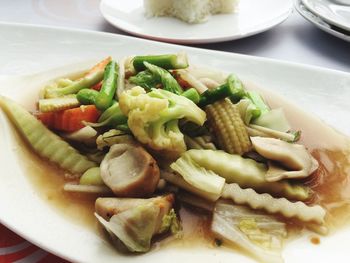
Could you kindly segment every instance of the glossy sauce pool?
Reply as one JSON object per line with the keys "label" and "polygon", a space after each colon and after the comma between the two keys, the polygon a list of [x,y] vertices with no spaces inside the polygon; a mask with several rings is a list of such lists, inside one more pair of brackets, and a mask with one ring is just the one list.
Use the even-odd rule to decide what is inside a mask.
{"label": "glossy sauce pool", "polygon": [[[317,119],[305,113],[282,98],[270,92],[260,89],[253,85],[249,84],[249,88],[259,90],[269,103],[272,108],[283,107],[289,121],[294,129],[303,131],[300,142],[306,146],[312,154],[320,163],[320,167],[314,175],[307,179],[306,182],[315,192],[312,202],[320,204],[328,210],[327,225],[333,230],[345,225],[350,220],[350,182],[349,178],[350,172],[350,142],[348,138],[342,135]],[[74,194],[63,191],[64,179],[64,172],[32,153],[24,143],[20,149],[21,160],[25,160],[23,167],[29,179],[40,196],[52,205],[53,209],[57,209],[61,215],[72,221],[87,227],[102,234],[94,215],[94,203],[96,196],[84,194]],[[194,246],[198,245],[210,247],[214,246],[214,238],[209,232],[210,220],[210,215],[201,213],[194,213],[185,208],[181,208],[180,213],[182,218],[185,236],[180,242],[169,242],[176,246]]]}

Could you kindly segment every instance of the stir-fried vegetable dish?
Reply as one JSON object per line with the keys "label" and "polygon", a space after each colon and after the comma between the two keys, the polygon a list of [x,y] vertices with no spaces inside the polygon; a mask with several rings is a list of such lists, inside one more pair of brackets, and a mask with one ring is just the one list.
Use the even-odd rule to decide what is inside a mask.
{"label": "stir-fried vegetable dish", "polygon": [[76,79],[60,78],[44,87],[37,103],[37,111],[31,113],[9,98],[0,97],[0,105],[18,131],[37,155],[66,171],[67,177],[63,190],[97,196],[95,204],[95,217],[108,233],[117,249],[123,252],[146,252],[151,250],[155,237],[160,239],[171,236],[175,239],[183,238],[183,221],[178,212],[179,206],[185,204],[196,207],[210,218],[209,234],[220,244],[236,245],[261,262],[283,262],[281,251],[289,233],[287,226],[290,222],[317,232],[325,232],[327,210],[313,198],[314,192],[305,181],[319,169],[319,163],[303,144],[298,142],[303,132],[291,126],[282,108],[271,108],[258,92],[247,89],[238,76],[200,68],[190,65],[186,53],[174,54],[137,56],[123,58],[118,61],[108,57]]}

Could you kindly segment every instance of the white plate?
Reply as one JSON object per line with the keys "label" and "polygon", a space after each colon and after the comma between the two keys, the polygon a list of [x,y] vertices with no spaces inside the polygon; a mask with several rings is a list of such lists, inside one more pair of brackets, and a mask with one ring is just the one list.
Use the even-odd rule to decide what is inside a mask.
{"label": "white plate", "polygon": [[323,19],[327,22],[339,27],[350,32],[350,6],[342,5],[330,0],[302,0],[302,3],[311,11]]}
{"label": "white plate", "polygon": [[[64,65],[92,59],[96,60],[110,54],[116,58],[132,54],[166,53],[184,51],[188,53],[191,63],[205,65],[238,74],[242,78],[256,83],[288,98],[307,111],[313,113],[350,136],[350,124],[347,120],[350,113],[348,102],[350,95],[350,77],[347,73],[260,58],[173,45],[111,34],[53,28],[5,24],[0,24],[0,34],[3,39],[0,50],[0,73],[13,76],[0,77],[0,94],[7,95],[18,101],[27,101],[28,106],[36,95],[39,86],[48,79],[79,69],[86,64],[61,67]],[[12,139],[12,133],[3,114],[0,112],[0,183],[0,222],[39,246],[74,262],[137,262],[224,262],[256,262],[249,258],[230,250],[201,247],[183,249],[170,247],[139,256],[124,256],[117,253],[107,241],[100,238],[93,230],[70,221],[37,194],[32,185],[26,178],[26,172],[22,170],[17,152],[16,142]],[[345,262],[348,257],[348,245],[350,241],[350,229],[344,229],[329,237],[321,239],[321,244],[317,246],[311,244],[308,236],[303,236],[288,244],[282,253],[287,262],[313,263],[330,262],[340,258]],[[30,74],[41,71],[48,72],[28,77],[18,77],[13,74]]]}
{"label": "white plate", "polygon": [[217,15],[210,17],[208,21],[204,23],[191,25],[174,18],[165,17],[149,18],[145,18],[143,7],[143,0],[130,0],[126,1],[102,0],[100,6],[101,12],[105,19],[118,28],[131,34],[155,40],[177,43],[207,43],[224,41],[238,39],[262,32],[271,28],[277,25],[286,19],[292,11],[292,0],[244,0],[240,1],[239,12],[234,14]]}
{"label": "white plate", "polygon": [[295,3],[295,7],[298,12],[306,19],[317,27],[326,32],[334,36],[344,40],[350,42],[350,32],[346,32],[346,31],[335,27],[329,24],[321,18],[308,10],[303,4],[300,0],[296,0]]}

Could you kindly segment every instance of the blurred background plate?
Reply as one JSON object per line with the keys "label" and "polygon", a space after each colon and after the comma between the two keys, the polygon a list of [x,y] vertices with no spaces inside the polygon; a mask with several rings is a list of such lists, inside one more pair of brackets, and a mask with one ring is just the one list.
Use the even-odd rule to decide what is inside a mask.
{"label": "blurred background plate", "polygon": [[327,22],[333,25],[341,28],[349,32],[350,32],[350,6],[339,4],[335,1],[329,0],[302,0],[302,3],[312,12]]}
{"label": "blurred background plate", "polygon": [[298,12],[307,20],[323,31],[328,33],[334,36],[344,40],[350,42],[350,32],[348,32],[340,28],[338,28],[329,24],[321,18],[311,12],[303,5],[302,0],[296,0],[295,3],[295,7]]}
{"label": "blurred background plate", "polygon": [[105,19],[110,23],[120,29],[134,35],[160,41],[178,43],[191,44],[219,42],[243,38],[252,35],[265,31],[277,25],[285,20],[290,14],[292,10],[292,0],[242,0],[239,4],[239,10],[237,13],[216,15],[210,17],[208,21],[198,24],[189,24],[174,18],[168,17],[164,17],[146,18],[143,6],[143,0],[130,0],[126,1],[102,0],[100,6],[100,10]]}

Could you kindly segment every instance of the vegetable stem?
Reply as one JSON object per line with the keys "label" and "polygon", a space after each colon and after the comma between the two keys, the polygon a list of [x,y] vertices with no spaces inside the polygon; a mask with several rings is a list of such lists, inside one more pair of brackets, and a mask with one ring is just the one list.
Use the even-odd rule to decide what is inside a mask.
{"label": "vegetable stem", "polygon": [[103,69],[100,69],[80,79],[75,81],[71,84],[65,87],[61,88],[47,89],[46,91],[45,98],[50,98],[59,97],[70,94],[74,94],[81,90],[82,89],[88,88],[96,84],[102,80],[103,76]]}
{"label": "vegetable stem", "polygon": [[163,89],[169,91],[178,95],[180,95],[183,91],[181,87],[172,75],[166,70],[162,68],[144,61],[144,64],[151,73],[160,80],[163,86]]}
{"label": "vegetable stem", "polygon": [[133,60],[133,65],[136,71],[141,71],[147,69],[143,62],[147,62],[162,68],[165,69],[179,69],[188,67],[188,62],[187,55],[184,53],[180,53],[178,54],[172,54],[156,55],[140,56],[136,56]]}
{"label": "vegetable stem", "polygon": [[124,115],[121,110],[118,102],[115,102],[112,106],[105,110],[98,120],[99,125],[104,126],[102,125],[107,125],[116,128],[120,126],[124,131],[128,127],[123,125],[127,124],[127,116]]}
{"label": "vegetable stem", "polygon": [[181,95],[189,99],[195,103],[196,104],[198,104],[200,100],[200,96],[196,89],[192,88],[191,88],[187,90],[182,93]]}
{"label": "vegetable stem", "polygon": [[[260,111],[259,117],[262,114],[266,113],[270,111],[269,107],[267,106],[263,99],[260,95],[260,94],[255,91],[249,91],[246,93],[246,97],[253,102],[253,103]],[[254,118],[256,116],[253,116],[253,120]],[[258,117],[257,115],[256,117]]]}

